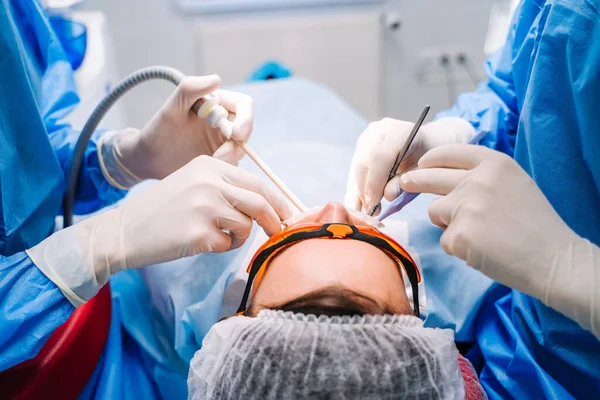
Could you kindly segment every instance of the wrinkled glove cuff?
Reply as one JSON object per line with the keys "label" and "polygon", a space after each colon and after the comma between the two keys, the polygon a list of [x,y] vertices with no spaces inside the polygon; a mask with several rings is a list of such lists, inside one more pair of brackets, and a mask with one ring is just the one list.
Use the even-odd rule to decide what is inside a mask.
{"label": "wrinkled glove cuff", "polygon": [[[66,283],[52,267],[44,262],[46,247],[35,247],[26,251],[27,254],[39,270],[51,281],[56,285],[65,297],[75,308],[86,303],[87,299],[84,299],[73,290],[71,288],[68,283]],[[92,297],[94,296],[89,296],[88,299]]]}
{"label": "wrinkled glove cuff", "polygon": [[108,281],[112,273],[127,269],[126,254],[122,241],[123,213],[122,209],[115,209],[87,219],[53,234],[40,243],[25,251],[41,272],[57,286],[68,300],[76,307],[81,305],[94,296]]}
{"label": "wrinkled glove cuff", "polygon": [[[75,229],[66,229],[55,233],[37,245],[25,251],[38,269],[51,281],[56,285],[71,304],[76,308],[84,304],[98,292],[104,284],[97,282],[96,277],[92,270],[88,268],[87,254],[76,244],[79,238],[75,235]],[[67,243],[75,244],[70,247]]]}
{"label": "wrinkled glove cuff", "polygon": [[122,158],[119,152],[118,142],[123,132],[112,131],[103,135],[97,143],[98,155],[101,169],[104,176],[111,185],[122,190],[127,190],[143,180],[138,177],[122,164],[120,160]]}
{"label": "wrinkled glove cuff", "polygon": [[549,281],[543,294],[540,298],[545,304],[562,313],[577,322],[583,328],[594,334],[596,338],[600,340],[600,297],[599,293],[600,283],[600,275],[597,271],[600,264],[600,248],[584,238],[578,237],[570,240],[564,240],[569,244],[554,257],[554,267],[549,275]]}

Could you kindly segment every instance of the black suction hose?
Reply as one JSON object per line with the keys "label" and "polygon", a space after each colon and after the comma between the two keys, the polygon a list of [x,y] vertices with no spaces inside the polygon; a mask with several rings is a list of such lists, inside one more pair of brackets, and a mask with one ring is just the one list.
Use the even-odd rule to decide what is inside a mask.
{"label": "black suction hose", "polygon": [[68,182],[67,191],[64,197],[63,202],[64,228],[71,226],[73,222],[73,205],[79,179],[81,163],[91,137],[97,128],[101,120],[109,110],[123,95],[134,87],[146,81],[158,79],[165,80],[170,82],[177,86],[186,75],[177,70],[169,67],[161,66],[154,66],[141,69],[131,74],[124,79],[106,95],[94,110],[84,127],[77,141],[68,170]]}

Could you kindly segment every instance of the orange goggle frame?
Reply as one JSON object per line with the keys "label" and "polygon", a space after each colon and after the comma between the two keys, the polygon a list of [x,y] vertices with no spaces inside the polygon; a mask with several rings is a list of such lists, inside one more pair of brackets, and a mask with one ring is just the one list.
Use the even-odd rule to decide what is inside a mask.
{"label": "orange goggle frame", "polygon": [[318,238],[325,239],[348,239],[357,240],[368,243],[382,250],[403,268],[411,284],[415,315],[420,316],[419,307],[418,285],[421,281],[420,272],[411,256],[395,241],[375,228],[335,223],[328,224],[311,224],[287,228],[274,235],[258,250],[247,269],[249,276],[240,306],[237,312],[238,316],[245,313],[248,300],[251,292],[254,293],[260,284],[270,261],[281,251],[290,246],[301,241]]}

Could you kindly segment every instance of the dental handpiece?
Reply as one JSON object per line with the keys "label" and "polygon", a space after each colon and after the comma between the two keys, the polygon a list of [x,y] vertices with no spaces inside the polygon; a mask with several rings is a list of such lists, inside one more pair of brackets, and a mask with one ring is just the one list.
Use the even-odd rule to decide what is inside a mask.
{"label": "dental handpiece", "polygon": [[[209,94],[197,101],[192,108],[199,118],[205,119],[210,126],[219,129],[227,139],[231,139],[232,135],[232,122],[228,120],[229,112],[220,104],[217,96]],[[307,211],[307,208],[283,182],[266,163],[258,155],[247,143],[235,141],[252,160],[279,189],[296,207],[301,212]]]}

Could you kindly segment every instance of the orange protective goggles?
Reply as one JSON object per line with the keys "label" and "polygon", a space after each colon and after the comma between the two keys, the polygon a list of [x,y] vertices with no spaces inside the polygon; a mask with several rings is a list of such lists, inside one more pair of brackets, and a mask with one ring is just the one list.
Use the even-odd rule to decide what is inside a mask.
{"label": "orange protective goggles", "polygon": [[328,224],[304,224],[284,229],[271,237],[266,243],[261,246],[253,258],[247,270],[249,276],[240,306],[237,311],[238,315],[245,313],[247,303],[251,293],[253,294],[261,283],[269,263],[277,254],[286,248],[301,241],[318,238],[323,239],[346,239],[357,240],[368,243],[382,250],[402,268],[408,277],[412,288],[413,301],[415,314],[420,317],[419,306],[418,285],[421,281],[420,272],[411,256],[395,241],[373,227],[334,223]]}

